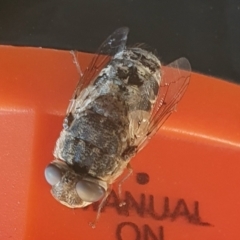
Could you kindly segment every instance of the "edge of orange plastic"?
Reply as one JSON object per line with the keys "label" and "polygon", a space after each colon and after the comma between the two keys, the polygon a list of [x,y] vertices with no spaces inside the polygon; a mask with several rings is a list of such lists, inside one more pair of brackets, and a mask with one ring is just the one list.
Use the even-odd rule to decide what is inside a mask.
{"label": "edge of orange plastic", "polygon": [[[50,194],[50,188],[44,178],[44,168],[53,159],[52,152],[57,138],[62,127],[62,120],[79,77],[70,52],[47,49],[5,46],[0,46],[0,116],[1,120],[0,141],[1,150],[0,155],[1,166],[0,183],[0,239],[106,239],[155,239],[159,240],[208,239],[238,239],[240,234],[239,226],[240,196],[238,189],[240,182],[240,166],[239,162],[240,150],[240,86],[214,78],[192,73],[190,85],[178,107],[177,112],[172,115],[148,145],[131,163],[135,173],[123,184],[123,189],[126,205],[120,209],[114,190],[110,196],[96,228],[93,229],[87,224],[95,218],[96,210],[91,206],[86,209],[70,209],[58,203]],[[78,53],[80,66],[85,69],[92,57],[91,53]]]}

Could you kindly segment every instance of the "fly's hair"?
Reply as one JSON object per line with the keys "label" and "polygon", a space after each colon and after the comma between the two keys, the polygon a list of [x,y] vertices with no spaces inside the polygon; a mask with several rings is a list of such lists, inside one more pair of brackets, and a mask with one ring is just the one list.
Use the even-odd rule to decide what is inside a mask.
{"label": "fly's hair", "polygon": [[147,51],[151,53],[159,58],[158,52],[156,48],[154,48],[146,43],[136,43],[131,45],[130,44],[129,48],[140,48]]}

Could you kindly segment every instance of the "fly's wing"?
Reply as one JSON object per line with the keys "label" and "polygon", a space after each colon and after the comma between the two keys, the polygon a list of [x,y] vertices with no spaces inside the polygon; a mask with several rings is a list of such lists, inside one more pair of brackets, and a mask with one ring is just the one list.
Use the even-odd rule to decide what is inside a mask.
{"label": "fly's wing", "polygon": [[155,104],[150,119],[147,134],[147,136],[141,140],[138,146],[138,151],[140,151],[147,143],[150,139],[159,129],[171,114],[171,113],[175,111],[178,103],[181,99],[185,92],[189,84],[191,67],[189,61],[185,58],[181,58],[177,60],[166,66],[161,67],[162,78],[158,95],[157,100]]}
{"label": "fly's wing", "polygon": [[97,51],[96,55],[93,58],[90,64],[86,70],[78,83],[78,84],[74,93],[73,100],[75,100],[79,95],[82,90],[83,89],[89,85],[90,83],[109,62],[113,56],[120,52],[124,50],[126,45],[127,37],[129,30],[127,27],[123,27],[114,31],[102,44]]}

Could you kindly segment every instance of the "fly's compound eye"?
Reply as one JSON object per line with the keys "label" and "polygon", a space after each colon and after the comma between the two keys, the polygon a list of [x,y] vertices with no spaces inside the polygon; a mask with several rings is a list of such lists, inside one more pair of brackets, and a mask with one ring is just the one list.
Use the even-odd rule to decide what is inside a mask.
{"label": "fly's compound eye", "polygon": [[91,202],[95,202],[99,200],[104,196],[105,192],[104,188],[103,188],[96,183],[91,182],[82,180],[83,181],[79,181],[76,185],[76,190],[80,198],[84,201]]}
{"label": "fly's compound eye", "polygon": [[49,164],[45,169],[45,178],[48,183],[53,186],[54,185],[56,185],[61,179],[62,175],[60,169],[56,166],[52,164]]}

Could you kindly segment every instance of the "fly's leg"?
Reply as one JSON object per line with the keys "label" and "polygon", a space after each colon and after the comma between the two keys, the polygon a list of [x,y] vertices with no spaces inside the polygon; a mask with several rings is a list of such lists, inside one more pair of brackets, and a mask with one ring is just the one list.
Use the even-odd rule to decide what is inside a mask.
{"label": "fly's leg", "polygon": [[107,199],[107,198],[111,192],[112,190],[112,189],[110,186],[105,193],[105,194],[100,203],[98,207],[98,209],[96,217],[94,221],[89,223],[89,225],[93,228],[95,228],[98,221],[100,217],[101,211],[101,210],[103,207]]}
{"label": "fly's leg", "polygon": [[[97,216],[96,214],[96,219],[92,222],[89,223],[89,225],[93,228],[95,228],[98,221],[100,217],[101,211],[107,199],[112,190],[112,189],[110,186],[105,193],[105,194],[100,203],[98,207]],[[129,178],[133,171],[129,163],[127,166],[127,168],[128,172],[124,178],[119,182],[118,187],[118,196],[120,200],[121,201],[119,205],[120,207],[126,204],[122,199],[122,187],[123,181],[124,183],[126,179]]]}
{"label": "fly's leg", "polygon": [[118,183],[118,196],[120,200],[120,202],[119,206],[121,207],[125,205],[126,204],[122,199],[122,184],[129,178],[133,171],[133,170],[130,164],[128,164],[127,167],[128,172],[124,178]]}
{"label": "fly's leg", "polygon": [[78,52],[76,51],[72,51],[74,50],[70,51],[70,52],[73,57],[73,62],[76,66],[78,72],[80,76],[80,78],[83,74],[81,70],[80,65],[78,61],[77,54],[78,56]]}

